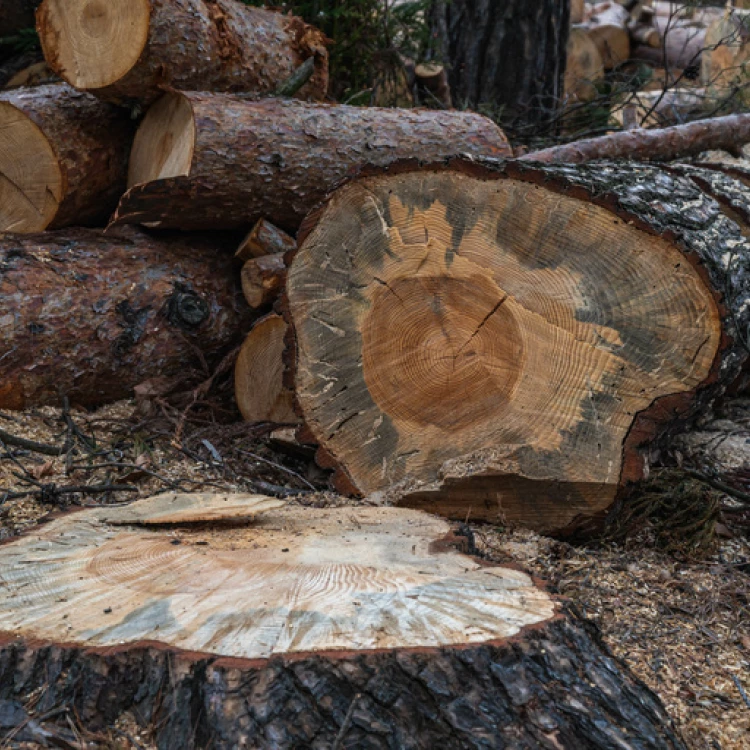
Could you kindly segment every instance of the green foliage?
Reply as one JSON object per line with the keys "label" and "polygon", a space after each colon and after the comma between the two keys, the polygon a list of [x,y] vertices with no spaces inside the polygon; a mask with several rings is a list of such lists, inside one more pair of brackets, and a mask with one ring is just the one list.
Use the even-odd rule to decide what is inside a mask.
{"label": "green foliage", "polygon": [[21,54],[40,49],[40,44],[36,30],[32,28],[21,29],[16,35],[5,37],[0,37],[0,46],[6,54]]}
{"label": "green foliage", "polygon": [[369,103],[368,90],[372,85],[378,53],[394,48],[408,57],[419,57],[426,46],[429,34],[425,16],[430,0],[411,0],[394,8],[382,0],[287,0],[281,3],[261,0],[243,0],[247,5],[280,7],[285,11],[290,11],[323,31],[333,42],[330,48],[331,95],[338,100]]}

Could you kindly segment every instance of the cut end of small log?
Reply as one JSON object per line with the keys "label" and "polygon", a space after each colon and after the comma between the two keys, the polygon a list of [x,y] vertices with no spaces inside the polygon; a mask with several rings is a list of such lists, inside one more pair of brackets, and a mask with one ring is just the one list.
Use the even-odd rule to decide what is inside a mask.
{"label": "cut end of small log", "polygon": [[44,0],[37,13],[37,28],[45,57],[53,70],[62,78],[76,88],[87,89],[105,88],[123,78],[138,61],[147,44],[151,12],[149,0]]}
{"label": "cut end of small log", "polygon": [[257,321],[243,343],[235,367],[235,389],[236,401],[244,419],[251,423],[268,422],[283,424],[297,424],[299,420],[293,409],[293,393],[283,386],[283,357],[287,325],[281,316],[272,314]]}
{"label": "cut end of small log", "polygon": [[28,115],[9,102],[0,101],[0,186],[0,232],[30,233],[44,230],[54,219],[63,196],[64,180],[58,159],[47,137]]}
{"label": "cut end of small log", "polygon": [[[25,637],[97,647],[128,646],[151,640],[181,649],[244,659],[266,659],[274,654],[430,647],[487,642],[514,636],[523,628],[555,618],[554,600],[524,572],[482,564],[456,550],[448,523],[415,511],[386,508],[348,508],[311,510],[257,497],[249,502],[247,525],[221,528],[180,526],[177,538],[174,530],[145,527],[142,520],[175,515],[173,495],[140,501],[121,509],[101,509],[68,515],[0,550],[0,630]],[[181,500],[207,518],[223,512],[228,497],[220,495]]]}
{"label": "cut end of small log", "polygon": [[171,93],[165,95],[150,108],[136,134],[131,153],[128,178],[128,187],[152,181],[189,175],[195,147],[196,129],[193,110],[189,99],[178,93]]}

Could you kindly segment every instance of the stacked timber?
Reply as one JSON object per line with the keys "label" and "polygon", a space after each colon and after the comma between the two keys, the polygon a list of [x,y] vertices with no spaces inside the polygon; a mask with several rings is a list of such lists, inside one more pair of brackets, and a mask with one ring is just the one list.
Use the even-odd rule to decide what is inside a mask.
{"label": "stacked timber", "polygon": [[[69,400],[87,407],[130,396],[143,382],[193,388],[197,365],[210,368],[237,347],[234,395],[246,421],[298,428],[297,436],[332,473],[332,487],[369,503],[317,509],[248,495],[161,495],[124,508],[95,508],[57,519],[0,549],[0,700],[25,702],[32,693],[73,709],[93,729],[131,711],[146,719],[163,747],[334,747],[625,746],[636,736],[645,748],[682,749],[661,706],[603,647],[592,630],[526,574],[477,560],[470,532],[452,527],[452,519],[503,522],[558,534],[594,527],[646,472],[652,451],[707,408],[740,371],[750,313],[750,244],[704,169],[601,162],[591,165],[512,161],[510,145],[494,122],[470,112],[355,108],[326,102],[327,39],[295,17],[224,0],[43,0],[36,19],[47,62],[65,84],[2,96],[0,158],[0,238],[0,408],[17,409]],[[422,65],[414,73],[435,99],[450,106],[444,69]]]}

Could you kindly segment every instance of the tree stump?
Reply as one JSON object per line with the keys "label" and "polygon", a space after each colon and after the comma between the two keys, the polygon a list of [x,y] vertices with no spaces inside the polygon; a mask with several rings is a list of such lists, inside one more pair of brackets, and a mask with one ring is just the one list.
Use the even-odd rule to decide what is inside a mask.
{"label": "tree stump", "polygon": [[[350,748],[572,748],[674,750],[683,748],[658,700],[607,652],[593,628],[573,616],[526,573],[478,561],[456,548],[470,547],[470,538],[454,535],[446,522],[418,512],[388,508],[303,508],[260,497],[196,496],[166,497],[120,508],[100,508],[66,515],[0,548],[0,631],[0,696],[38,707],[69,706],[86,726],[96,729],[128,710],[153,729],[159,748]],[[207,513],[235,504],[232,521],[204,523]],[[153,525],[161,504],[165,505],[167,526]]]}
{"label": "tree stump", "polygon": [[4,136],[0,147],[0,231],[34,232],[71,225],[105,224],[126,187],[127,164],[135,128],[127,113],[90,95],[60,84],[0,93],[0,128]]}
{"label": "tree stump", "polygon": [[214,236],[154,236],[128,227],[105,234],[97,230],[73,229],[30,235],[0,234],[0,294],[3,300],[0,328],[0,409],[19,409],[47,404],[60,405],[63,395],[82,405],[92,406],[132,396],[134,386],[150,378],[173,378],[188,386],[205,377],[196,349],[211,365],[229,349],[249,323],[250,313],[236,279],[230,243]]}
{"label": "tree stump", "polygon": [[165,228],[194,229],[245,228],[262,217],[285,231],[296,232],[305,215],[351,172],[370,162],[383,166],[403,158],[443,159],[460,152],[473,156],[511,156],[511,149],[502,131],[488,118],[468,112],[446,112],[322,105],[275,99],[252,101],[221,94],[177,93],[165,96],[150,109],[136,135],[130,162],[129,190],[120,201],[115,223],[153,223]]}
{"label": "tree stump", "polygon": [[525,525],[549,533],[563,533],[602,517],[623,488],[644,476],[648,445],[682,426],[736,376],[747,351],[741,342],[750,316],[749,248],[738,227],[689,181],[646,166],[603,163],[548,168],[457,162],[376,173],[341,188],[302,228],[299,248],[288,271],[286,313],[295,333],[291,365],[299,411],[305,422],[305,436],[319,444],[319,463],[335,468],[334,485],[345,492],[382,497],[456,518]]}
{"label": "tree stump", "polygon": [[37,14],[37,27],[45,58],[59,76],[76,88],[90,90],[98,96],[121,104],[136,102],[147,104],[161,96],[165,87],[188,90],[236,91],[270,93],[287,80],[310,56],[315,58],[315,69],[311,79],[297,94],[301,98],[321,99],[325,97],[328,81],[326,39],[324,34],[295,17],[263,8],[249,7],[233,0],[54,0],[44,0]]}

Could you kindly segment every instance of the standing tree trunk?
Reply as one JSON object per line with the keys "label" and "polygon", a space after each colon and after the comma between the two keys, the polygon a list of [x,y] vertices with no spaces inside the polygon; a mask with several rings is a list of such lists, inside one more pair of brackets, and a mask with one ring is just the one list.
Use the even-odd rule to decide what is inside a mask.
{"label": "standing tree trunk", "polygon": [[496,113],[505,127],[520,134],[530,133],[549,124],[554,119],[558,102],[562,95],[570,11],[570,0],[506,0],[502,2],[488,2],[484,0],[435,0],[431,10],[431,23],[436,44],[435,57],[449,65],[451,89],[455,106],[475,108],[483,106]]}
{"label": "standing tree trunk", "polygon": [[35,24],[35,10],[42,0],[0,0],[0,37],[5,37],[13,35],[20,30],[26,28],[33,28]]}
{"label": "standing tree trunk", "polygon": [[133,387],[154,377],[182,379],[186,387],[202,376],[198,351],[212,363],[245,331],[251,315],[240,291],[231,251],[220,239],[197,236],[162,238],[128,228],[106,234],[93,230],[74,229],[32,235],[0,235],[0,296],[3,300],[0,327],[0,409],[20,409],[35,405],[59,404],[63,395],[82,405],[96,405],[132,396]]}
{"label": "standing tree trunk", "polygon": [[73,86],[93,91],[99,96],[122,104],[131,100],[149,102],[158,97],[165,85],[180,89],[228,91],[272,92],[285,81],[310,57],[315,57],[315,70],[310,81],[297,93],[300,98],[322,99],[326,94],[328,81],[326,39],[324,35],[298,18],[262,8],[249,7],[232,0],[44,0],[37,14],[40,41],[50,68]]}
{"label": "standing tree trunk", "polygon": [[658,699],[607,652],[593,627],[580,620],[525,573],[472,558],[471,538],[455,534],[445,521],[414,511],[390,508],[305,508],[261,497],[163,495],[121,508],[97,508],[63,516],[0,549],[0,700],[21,701],[41,713],[65,705],[92,731],[111,723],[127,710],[149,725],[161,750],[256,748],[260,750],[429,750],[533,749],[680,750],[684,747]]}
{"label": "standing tree trunk", "polygon": [[0,149],[0,231],[28,233],[74,225],[86,226],[106,223],[126,187],[128,160],[135,128],[126,111],[63,83],[1,93],[0,98],[0,130],[5,147]]}
{"label": "standing tree trunk", "polygon": [[750,318],[750,266],[747,241],[716,204],[687,180],[644,165],[605,163],[550,168],[510,161],[503,167],[458,161],[450,166],[392,169],[346,185],[306,221],[286,281],[286,310],[294,330],[293,367],[296,402],[324,466],[335,466],[338,489],[385,497],[450,516],[520,524],[545,532],[565,532],[603,516],[625,485],[644,476],[649,447],[706,406],[734,378],[747,354],[742,337]]}

